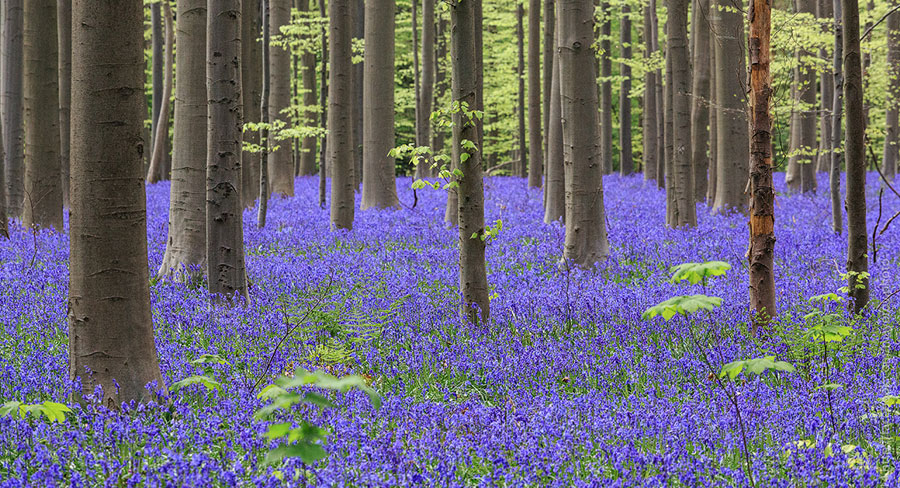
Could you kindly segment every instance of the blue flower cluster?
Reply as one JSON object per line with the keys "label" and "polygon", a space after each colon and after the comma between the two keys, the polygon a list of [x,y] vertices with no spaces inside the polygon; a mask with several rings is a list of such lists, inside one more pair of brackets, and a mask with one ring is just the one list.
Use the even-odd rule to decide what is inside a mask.
{"label": "blue flower cluster", "polygon": [[[849,321],[855,332],[829,359],[834,425],[823,389],[826,372],[811,346],[798,346],[811,296],[836,291],[843,283],[846,237],[831,232],[828,195],[788,195],[781,177],[776,177],[776,275],[780,320],[758,339],[748,335],[747,224],[743,214],[713,215],[699,208],[700,225],[688,230],[666,230],[664,194],[638,177],[608,176],[605,197],[612,255],[594,271],[563,271],[558,265],[565,231],[560,224],[542,224],[541,191],[529,190],[521,178],[486,179],[486,222],[503,221],[503,230],[488,246],[487,261],[493,323],[488,327],[469,326],[458,318],[457,232],[443,225],[443,192],[419,192],[415,208],[409,179],[398,179],[403,210],[358,212],[353,232],[330,232],[327,211],[318,208],[316,179],[297,179],[297,198],[271,200],[267,228],[257,230],[251,209],[244,217],[251,304],[229,309],[211,304],[201,283],[154,281],[150,291],[161,370],[167,384],[207,372],[223,385],[220,391],[193,385],[172,393],[171,399],[111,412],[97,405],[75,406],[63,423],[0,416],[0,486],[749,486],[736,411],[716,383],[702,355],[715,365],[770,354],[793,364],[798,372],[738,378],[733,384],[752,449],[753,478],[758,486],[900,486],[895,424],[879,398],[899,392],[900,342],[897,333],[900,280],[900,223],[877,235],[877,262],[871,264],[873,306],[865,319]],[[66,309],[68,240],[67,235],[17,228],[9,241],[0,241],[0,401],[68,402]],[[269,422],[252,418],[262,405],[251,385],[263,374],[261,386],[296,367],[364,375],[383,394],[384,405],[376,411],[362,393],[329,394],[339,408],[321,409],[306,406],[279,414],[282,419],[306,419],[328,429],[327,458],[308,467],[295,458],[270,467],[262,459],[275,444],[264,436]],[[723,306],[694,320],[641,320],[643,310],[675,295],[700,293],[722,297]],[[165,182],[148,187],[148,234],[151,276],[164,256],[169,186]],[[669,283],[669,268],[683,262],[728,261],[733,270],[704,284]],[[878,175],[869,175],[869,232],[878,220]],[[881,226],[900,208],[900,200],[884,192]],[[206,354],[215,354],[228,364],[200,365],[190,362]],[[699,336],[700,348],[689,339],[688,326]],[[276,344],[299,323],[275,355]]]}

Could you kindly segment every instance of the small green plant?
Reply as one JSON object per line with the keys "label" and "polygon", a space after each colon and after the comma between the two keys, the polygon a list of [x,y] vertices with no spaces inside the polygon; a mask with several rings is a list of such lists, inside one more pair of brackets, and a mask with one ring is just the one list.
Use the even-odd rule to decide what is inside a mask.
{"label": "small green plant", "polygon": [[[818,304],[821,308],[804,315],[805,322],[810,325],[804,334],[810,348],[815,349],[821,346],[821,356],[825,382],[814,389],[825,392],[830,422],[834,433],[838,432],[833,405],[832,392],[844,386],[831,381],[833,367],[829,364],[829,343],[841,344],[853,331],[852,327],[843,324],[844,319],[840,314],[827,312],[827,304],[832,303],[840,303],[843,299],[835,293],[813,296],[808,300],[813,304]],[[832,356],[835,352],[836,346],[832,351]]]}
{"label": "small green plant", "polygon": [[[272,403],[257,410],[253,416],[258,420],[266,420],[279,411],[288,411],[295,405],[306,404],[322,408],[335,408],[334,403],[323,395],[312,391],[293,391],[298,388],[311,387],[326,390],[345,392],[355,388],[367,394],[370,401],[376,409],[381,407],[381,399],[378,393],[368,385],[364,377],[355,375],[338,378],[322,371],[310,372],[300,368],[291,376],[280,376],[274,383],[267,386],[256,396]],[[310,464],[327,457],[323,446],[328,431],[304,419],[297,423],[289,421],[270,424],[264,436],[271,440],[279,441],[280,445],[266,453],[265,464],[276,464],[289,457],[299,457],[304,464]]]}
{"label": "small green plant", "polygon": [[795,372],[797,370],[790,363],[776,360],[774,356],[767,356],[759,358],[744,360],[733,361],[723,366],[719,374],[720,379],[727,377],[733,381],[742,373],[746,374],[751,373],[759,376],[768,371]]}
{"label": "small green plant", "polygon": [[64,422],[67,413],[72,412],[70,408],[63,404],[49,401],[45,401],[39,404],[26,404],[16,401],[11,401],[3,404],[0,408],[0,416],[12,417],[17,416],[21,419],[25,419],[29,413],[39,418],[42,416],[52,423],[57,422]]}
{"label": "small green plant", "polygon": [[223,384],[211,378],[214,374],[213,365],[228,365],[228,362],[218,355],[212,354],[205,354],[191,361],[191,365],[201,366],[204,371],[204,375],[194,375],[174,383],[170,387],[171,391],[176,392],[188,386],[197,384],[201,385],[209,391],[216,391],[221,392],[223,388]]}
{"label": "small green plant", "polygon": [[722,276],[732,267],[729,263],[721,261],[712,261],[701,263],[684,263],[671,268],[672,276],[669,281],[675,283],[686,280],[692,285],[700,283],[705,287],[710,277],[718,276]]}

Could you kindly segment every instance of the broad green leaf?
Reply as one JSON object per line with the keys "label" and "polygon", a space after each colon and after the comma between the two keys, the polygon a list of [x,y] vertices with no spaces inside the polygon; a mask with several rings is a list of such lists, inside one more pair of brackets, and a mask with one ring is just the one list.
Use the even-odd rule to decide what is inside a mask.
{"label": "broad green leaf", "polygon": [[686,316],[694,313],[700,310],[711,310],[721,305],[722,299],[718,297],[711,297],[704,295],[687,295],[683,296],[677,296],[669,299],[645,310],[642,315],[643,319],[648,320],[660,315],[667,321],[676,315],[681,314]]}
{"label": "broad green leaf", "polygon": [[671,269],[673,274],[669,281],[673,283],[686,280],[692,284],[696,284],[712,276],[721,276],[731,269],[731,264],[721,261],[711,261],[703,263],[684,263],[676,266]]}
{"label": "broad green leaf", "polygon": [[289,421],[284,423],[273,424],[268,427],[267,432],[263,435],[270,439],[276,439],[284,436],[292,429],[292,425]]}

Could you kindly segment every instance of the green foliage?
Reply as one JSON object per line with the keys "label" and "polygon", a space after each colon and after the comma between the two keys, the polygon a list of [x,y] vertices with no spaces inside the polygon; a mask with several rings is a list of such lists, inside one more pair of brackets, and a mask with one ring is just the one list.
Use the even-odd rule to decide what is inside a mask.
{"label": "green foliage", "polygon": [[708,278],[714,276],[722,276],[732,267],[729,263],[721,261],[712,261],[703,263],[684,263],[676,266],[671,269],[672,275],[669,282],[674,283],[686,280],[691,284],[695,284],[702,283],[706,285]]}
{"label": "green foliage", "polygon": [[648,320],[658,316],[662,316],[664,320],[668,321],[679,314],[688,316],[700,310],[706,310],[710,311],[721,305],[722,299],[718,297],[712,297],[699,294],[697,295],[686,295],[673,297],[667,300],[645,310],[642,315],[643,319]]}
{"label": "green foliage", "polygon": [[775,356],[766,356],[759,358],[744,360],[733,361],[723,366],[719,374],[720,379],[727,377],[732,381],[743,372],[751,373],[759,376],[768,371],[795,372],[794,366],[787,362],[775,360]]}
{"label": "green foliage", "polygon": [[42,416],[52,423],[57,422],[64,422],[67,413],[72,412],[70,408],[63,404],[49,401],[45,401],[39,404],[26,404],[16,401],[11,401],[3,404],[0,408],[0,416],[12,417],[17,416],[22,419],[26,418],[29,413],[39,418]]}

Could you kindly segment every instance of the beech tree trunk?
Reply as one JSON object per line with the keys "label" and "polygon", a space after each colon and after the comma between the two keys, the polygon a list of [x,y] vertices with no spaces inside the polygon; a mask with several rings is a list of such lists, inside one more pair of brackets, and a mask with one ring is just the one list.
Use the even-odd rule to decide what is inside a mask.
{"label": "beech tree trunk", "polygon": [[[611,19],[609,2],[604,1],[601,5],[603,19],[601,24],[600,35],[600,75],[601,79],[600,86],[600,125],[599,129],[600,143],[601,169],[605,175],[613,172],[613,156],[612,133],[613,129],[612,98],[612,84],[610,78],[612,74],[611,29]],[[561,85],[565,83],[564,79]]]}
{"label": "beech tree trunk", "polygon": [[[665,186],[665,156],[666,152],[665,137],[666,128],[665,119],[665,99],[663,87],[663,77],[661,69],[657,69],[655,74],[656,92],[657,148],[656,179],[658,188],[662,190]],[[651,29],[652,39],[651,37],[652,48],[654,52],[660,51],[658,35],[659,26],[658,21],[656,0],[650,0]]]}
{"label": "beech tree trunk", "polygon": [[[446,80],[445,71],[442,65],[447,56],[447,45],[445,33],[447,30],[447,20],[444,16],[440,16],[436,24],[437,30],[436,55],[434,63],[435,77],[435,89],[433,107],[437,107],[440,104],[446,90]],[[444,131],[433,127],[432,132],[431,146],[434,153],[437,154],[444,150],[444,143],[445,135]]]}
{"label": "beech tree trunk", "polygon": [[622,78],[619,97],[619,134],[620,156],[620,174],[628,175],[634,172],[634,164],[632,151],[631,116],[631,69],[630,64],[632,56],[631,9],[626,3],[622,8],[622,17],[620,25],[620,41],[622,61],[619,74]]}
{"label": "beech tree trunk", "polygon": [[151,158],[154,151],[155,135],[157,131],[156,125],[158,121],[162,103],[162,99],[164,71],[163,72],[164,62],[164,44],[163,23],[161,2],[154,2],[150,4],[151,14],[151,73],[152,83],[151,128],[151,139],[148,153]]}
{"label": "beech tree trunk", "polygon": [[717,126],[717,176],[716,195],[713,207],[714,212],[745,209],[747,205],[747,197],[744,192],[747,185],[749,154],[749,130],[745,97],[745,89],[746,71],[744,57],[746,52],[744,40],[744,15],[733,9],[734,5],[731,0],[717,0],[716,37],[715,47],[716,53],[716,100],[719,110],[716,118]]}
{"label": "beech tree trunk", "polygon": [[[463,176],[458,177],[458,201],[460,256],[460,293],[462,300],[462,313],[467,320],[477,324],[487,324],[490,312],[485,260],[484,194],[483,189],[481,148],[468,149],[462,147],[463,141],[476,142],[478,137],[478,126],[482,125],[482,120],[464,113],[458,113],[454,115],[453,141],[454,147],[462,148],[458,152],[469,156],[458,164]],[[475,34],[477,29],[475,19],[478,5],[471,1],[461,1],[451,7],[452,74],[454,82],[453,99],[467,106],[470,112],[478,102],[476,94],[478,82],[476,44]]]}
{"label": "beech tree trunk", "polygon": [[99,385],[103,388],[102,404],[115,409],[126,402],[152,400],[156,397],[146,388],[150,382],[163,392],[167,391],[159,367],[151,320],[143,163],[143,123],[146,113],[144,93],[143,6],[140,2],[73,0],[73,22],[72,91],[72,149],[68,323],[69,349],[69,380],[81,379],[81,391],[72,394],[79,403]]}
{"label": "beech tree trunk", "polygon": [[691,88],[687,28],[687,13],[690,0],[669,0],[669,17],[667,43],[667,56],[670,60],[672,76],[669,80],[672,100],[672,161],[670,165],[672,173],[667,176],[667,205],[669,209],[667,223],[670,228],[695,227],[697,223],[690,141],[691,135]]}
{"label": "beech tree trunk", "polygon": [[[418,99],[421,105],[420,109],[417,113],[416,140],[417,146],[431,146],[431,130],[430,117],[434,107],[435,63],[435,36],[436,32],[435,17],[435,5],[434,0],[423,0],[421,62],[422,60],[421,82]],[[424,161],[417,166],[418,177],[427,177],[433,174],[430,167],[431,161]]]}
{"label": "beech tree trunk", "polygon": [[[816,85],[816,72],[804,62],[798,66],[798,97],[801,103],[801,109],[799,115],[799,136],[798,145],[801,152],[798,159],[800,167],[801,185],[801,192],[814,192],[816,188],[816,162],[815,153],[817,144]],[[797,0],[798,9],[800,13],[806,13],[815,15],[815,0]],[[799,51],[798,56],[804,60],[812,56],[812,53],[804,49]]]}
{"label": "beech tree trunk", "polygon": [[557,25],[560,72],[561,114],[563,132],[566,198],[564,267],[576,266],[588,268],[606,257],[609,251],[603,195],[602,162],[597,144],[598,124],[596,77],[592,60],[593,26],[594,7],[591,0],[560,0]]}
{"label": "beech tree trunk", "polygon": [[[310,49],[304,52],[301,56],[303,91],[303,105],[307,108],[304,114],[304,124],[310,127],[316,126],[318,122],[318,113],[315,109],[317,104],[316,53]],[[300,164],[300,176],[309,176],[316,174],[316,159],[317,141],[315,136],[303,137],[301,149]],[[309,0],[300,0],[300,9],[304,12],[312,12]],[[311,35],[309,41],[314,40]]]}
{"label": "beech tree trunk", "polygon": [[[716,86],[718,74],[714,68],[716,64],[715,50],[711,43],[707,60],[710,66],[709,75],[709,98],[710,102],[707,108],[708,115],[709,129],[708,182],[706,200],[708,206],[712,207],[716,199],[718,176],[718,133],[717,129],[718,121],[718,104],[716,92],[717,92]],[[715,9],[710,0],[708,12],[709,28],[715,30]]]}
{"label": "beech tree trunk", "polygon": [[[657,132],[658,126],[656,106],[656,70],[647,70],[644,77],[643,108],[642,126],[643,134],[642,156],[643,160],[643,175],[645,180],[656,180],[658,157],[658,136]],[[649,64],[653,51],[653,32],[652,15],[649,5],[644,7],[643,25],[644,33],[644,62]]]}
{"label": "beech tree trunk", "polygon": [[696,201],[704,201],[708,192],[708,177],[709,159],[708,155],[709,127],[710,66],[708,62],[710,47],[710,31],[708,15],[711,0],[694,0],[692,31],[693,52],[694,60],[693,67],[691,121],[691,143],[693,172],[695,196]]}
{"label": "beech tree trunk", "polygon": [[[364,146],[363,142],[364,132],[364,119],[363,115],[364,99],[364,79],[365,75],[364,60],[353,64],[351,81],[353,93],[353,102],[351,106],[351,114],[352,122],[351,126],[354,160],[354,190],[360,193],[364,172],[363,162],[364,158]],[[354,29],[353,38],[358,41],[363,42],[365,37],[365,9],[364,0],[358,0],[350,5],[353,12],[353,25]]]}
{"label": "beech tree trunk", "polygon": [[71,58],[72,54],[71,33],[72,8],[70,0],[57,0],[59,59],[59,98],[60,108],[59,112],[60,144],[60,162],[62,193],[64,207],[68,208],[69,202],[70,156],[71,80]]}
{"label": "beech tree trunk", "polygon": [[25,81],[24,93],[25,101],[25,194],[26,198],[23,215],[23,224],[27,227],[53,228],[58,231],[63,231],[63,202],[60,163],[59,112],[57,13],[56,1],[49,0],[30,0],[25,3],[24,59]]}
{"label": "beech tree trunk", "polygon": [[[889,93],[885,124],[886,130],[883,153],[882,171],[887,179],[892,181],[897,173],[898,150],[900,141],[900,120],[898,106],[900,99],[900,13],[894,13],[890,14],[887,20],[888,38],[888,49],[887,60],[889,79]],[[891,4],[898,6],[896,0]]]}
{"label": "beech tree trunk", "polygon": [[[664,56],[665,64],[665,81],[663,107],[664,129],[663,133],[664,147],[664,158],[663,171],[660,177],[664,184],[667,198],[666,219],[667,223],[672,220],[672,215],[674,210],[674,206],[669,204],[669,200],[673,193],[672,186],[674,182],[673,170],[672,166],[673,162],[673,121],[672,62],[671,57],[668,53],[668,39]],[[668,38],[671,21],[668,17],[664,27],[667,38]]]}
{"label": "beech tree trunk", "polygon": [[518,143],[517,147],[518,157],[517,175],[521,177],[526,177],[528,173],[526,146],[525,95],[524,24],[524,8],[521,2],[517,2],[517,28],[518,64],[517,68],[518,90],[517,119],[518,117]]}
{"label": "beech tree trunk", "polygon": [[563,136],[563,127],[561,109],[559,53],[557,40],[554,40],[551,61],[551,84],[547,146],[546,182],[545,186],[546,192],[544,222],[549,223],[565,218],[566,212],[566,181]]}
{"label": "beech tree trunk", "polygon": [[[260,106],[261,100],[262,70],[261,17],[260,0],[242,0],[242,73],[241,71],[245,123],[259,123],[261,116]],[[241,188],[243,207],[248,208],[254,205],[259,195],[259,185],[261,161],[261,153],[251,152],[242,152],[242,184]],[[259,145],[260,141],[258,131],[244,131],[244,140],[250,144]],[[174,179],[174,160],[173,162],[173,181]]]}
{"label": "beech tree trunk", "polygon": [[[820,98],[820,125],[819,144],[817,153],[816,172],[826,172],[830,169],[831,153],[834,145],[832,141],[832,107],[834,92],[833,75],[826,70],[822,70],[819,76]],[[832,19],[834,14],[832,0],[817,0],[817,17],[824,20]],[[823,47],[819,52],[819,59],[827,59],[826,51]]]}
{"label": "beech tree trunk", "polygon": [[207,225],[207,268],[209,292],[219,300],[231,300],[238,294],[245,302],[249,301],[243,244],[241,188],[242,135],[241,62],[241,0],[207,0],[207,71],[208,117],[206,205]]}
{"label": "beech tree trunk", "polygon": [[750,237],[747,255],[749,267],[750,295],[751,309],[754,313],[753,324],[754,334],[760,327],[765,327],[776,314],[776,303],[774,277],[774,249],[775,245],[774,222],[774,202],[772,145],[771,141],[772,131],[771,109],[773,89],[770,69],[771,55],[771,6],[767,0],[751,0],[749,13],[750,25],[749,45],[750,65],[750,85],[749,100],[752,137],[750,180],[750,216],[749,221]]}
{"label": "beech tree trunk", "polygon": [[829,177],[830,195],[832,214],[832,229],[837,234],[842,233],[843,221],[840,186],[840,178],[843,155],[842,145],[843,139],[842,125],[844,85],[843,70],[843,20],[841,0],[833,0],[834,20],[834,31],[835,35],[834,44],[833,70],[834,84],[834,96],[832,112],[833,119],[832,126],[832,138],[834,149],[831,155],[831,164]]}
{"label": "beech tree trunk", "polygon": [[[4,177],[3,165],[6,159],[6,155],[3,144],[3,137],[0,137],[0,237],[9,239],[8,221],[6,205],[6,191]],[[0,134],[3,134],[3,117],[0,117]],[[0,9],[4,8],[4,6],[0,4]]]}
{"label": "beech tree trunk", "polygon": [[269,26],[270,12],[270,0],[261,0],[261,20],[262,42],[261,56],[262,74],[261,81],[262,81],[259,111],[261,125],[259,133],[261,152],[258,191],[259,205],[257,213],[257,227],[261,229],[265,227],[267,217],[268,203],[270,192],[269,187],[268,150],[270,142],[270,132],[269,127],[271,120],[269,112],[271,85],[270,67],[271,39]]}
{"label": "beech tree trunk", "polygon": [[[283,124],[284,129],[291,128],[291,117],[283,112],[291,106],[291,56],[290,49],[279,45],[270,45],[270,85],[269,114],[272,124]],[[285,197],[294,197],[294,174],[290,139],[280,139],[277,130],[270,130],[268,149],[268,177],[270,192]],[[269,0],[269,26],[270,38],[281,37],[281,27],[290,24],[291,0]]]}
{"label": "beech tree trunk", "polygon": [[328,40],[328,33],[330,29],[330,22],[327,22],[325,0],[318,0],[319,17],[323,22],[320,29],[320,45],[321,49],[320,60],[320,83],[319,104],[321,112],[320,123],[324,133],[319,151],[319,200],[320,208],[326,208],[326,177],[328,170],[327,160],[329,156],[327,143],[328,139],[327,133],[329,125],[328,120],[329,74],[328,68],[330,52]]}
{"label": "beech tree trunk", "polygon": [[180,0],[177,4],[178,29],[177,36],[178,47],[176,65],[178,83],[175,88],[173,159],[170,196],[168,235],[165,254],[158,275],[182,281],[201,275],[206,272],[206,195],[207,121],[206,46],[207,0]]}
{"label": "beech tree trunk", "polygon": [[[330,214],[332,229],[352,229],[354,215],[354,187],[351,133],[351,110],[352,98],[350,78],[352,67],[351,51],[352,25],[350,14],[351,0],[330,0],[328,4],[329,12],[329,54],[330,66],[328,82],[329,89],[328,128],[328,147],[329,155],[327,164],[331,169],[331,201]],[[381,120],[393,130],[392,118],[390,122]],[[370,76],[366,72],[366,84]]]}
{"label": "beech tree trunk", "polygon": [[3,45],[1,50],[3,58],[2,88],[3,104],[2,122],[4,129],[4,146],[7,152],[4,169],[6,184],[6,208],[11,216],[21,218],[25,199],[24,190],[25,157],[24,108],[24,13],[23,0],[4,0],[5,9]]}
{"label": "beech tree trunk", "polygon": [[161,0],[165,27],[164,77],[162,91],[160,95],[161,101],[156,120],[152,155],[150,161],[147,177],[147,183],[154,183],[166,179],[165,172],[168,132],[169,111],[173,81],[174,24],[169,0]]}
{"label": "beech tree trunk", "polygon": [[[550,119],[550,109],[552,93],[552,84],[553,70],[559,68],[554,68],[554,60],[556,49],[556,43],[554,35],[555,31],[555,9],[554,0],[543,0],[543,7],[544,20],[543,25],[543,75],[542,79],[543,87],[543,151],[544,161],[549,165],[549,141]],[[545,166],[544,173],[547,178],[549,174],[549,168]],[[547,190],[545,185],[545,200]]]}
{"label": "beech tree trunk", "polygon": [[376,3],[367,3],[365,11],[365,44],[371,48],[366,50],[365,61],[363,120],[363,180],[361,209],[376,208],[400,208],[395,181],[395,160],[388,154],[395,144],[394,135],[394,24],[395,0],[383,0]]}
{"label": "beech tree trunk", "polygon": [[845,151],[847,179],[846,205],[848,221],[848,239],[847,264],[849,295],[852,300],[852,310],[856,313],[860,312],[868,305],[869,293],[868,253],[865,189],[866,168],[865,149],[865,117],[863,105],[863,84],[858,0],[841,0],[844,17],[843,49],[844,53],[844,95],[846,106]]}

